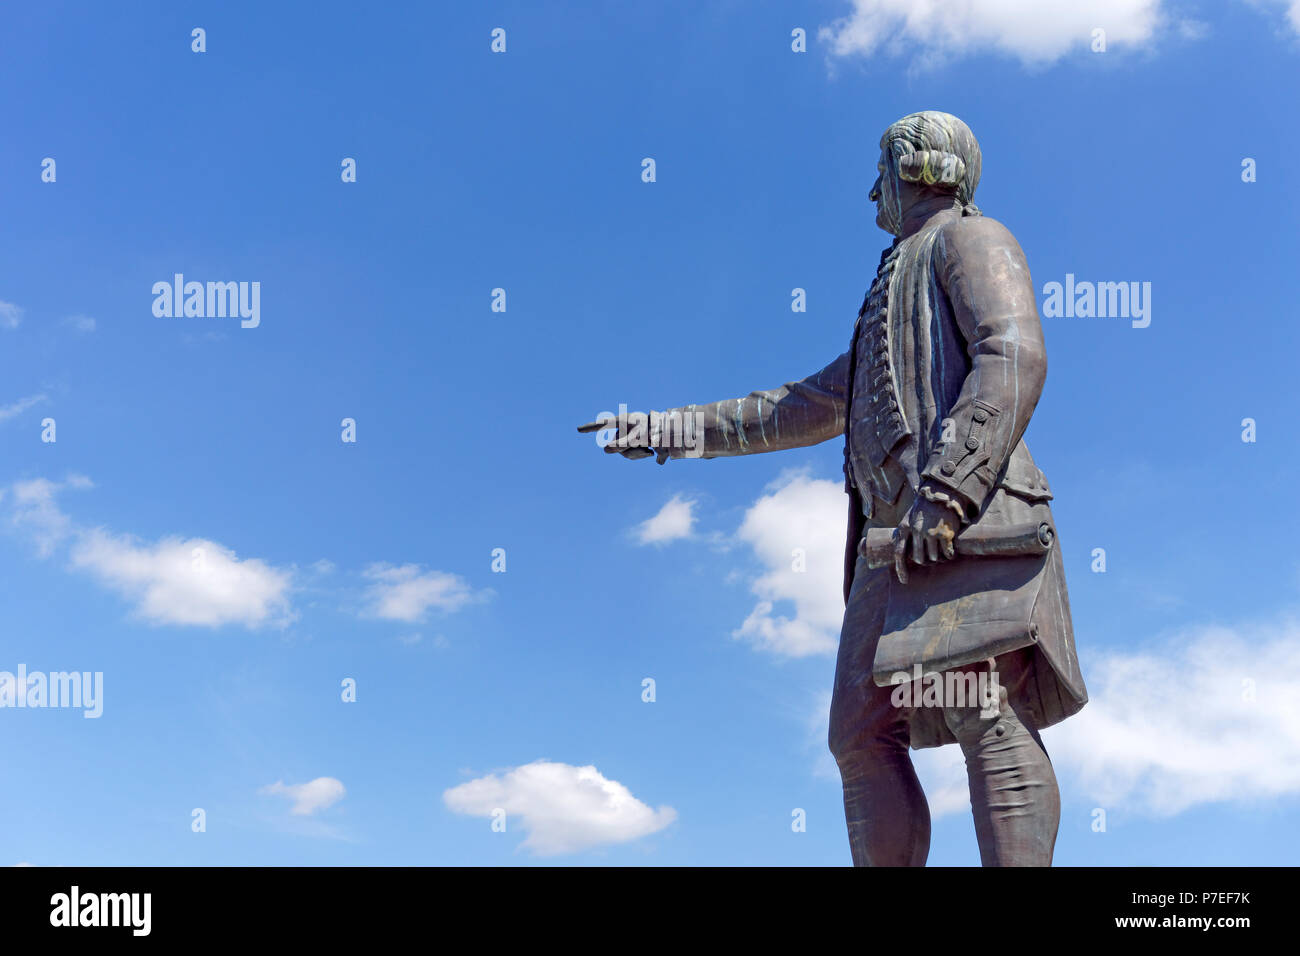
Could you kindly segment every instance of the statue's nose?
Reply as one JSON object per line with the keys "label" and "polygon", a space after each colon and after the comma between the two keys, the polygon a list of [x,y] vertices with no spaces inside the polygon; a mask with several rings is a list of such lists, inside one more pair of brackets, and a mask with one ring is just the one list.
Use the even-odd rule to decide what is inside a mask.
{"label": "statue's nose", "polygon": [[869,194],[869,201],[873,202],[877,202],[881,199],[880,180],[878,177],[872,187]]}

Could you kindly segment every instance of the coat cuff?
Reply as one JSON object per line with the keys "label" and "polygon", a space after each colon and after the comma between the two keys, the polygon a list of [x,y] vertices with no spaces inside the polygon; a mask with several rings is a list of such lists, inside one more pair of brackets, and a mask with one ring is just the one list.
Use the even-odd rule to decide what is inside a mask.
{"label": "coat cuff", "polygon": [[662,411],[650,411],[648,417],[648,444],[658,453],[666,453],[669,458],[698,458],[705,457],[706,422],[704,413],[694,405]]}
{"label": "coat cuff", "polygon": [[972,518],[979,514],[996,484],[996,472],[991,463],[991,440],[997,432],[998,409],[986,402],[975,399],[963,410],[954,409],[952,417],[954,440],[938,446],[921,474],[924,479],[948,491],[961,500]]}

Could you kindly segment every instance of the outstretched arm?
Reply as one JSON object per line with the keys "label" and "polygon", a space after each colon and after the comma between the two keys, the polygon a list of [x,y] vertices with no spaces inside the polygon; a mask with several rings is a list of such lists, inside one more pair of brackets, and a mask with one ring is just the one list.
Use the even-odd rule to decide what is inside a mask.
{"label": "outstretched arm", "polygon": [[[767,452],[816,444],[843,434],[848,387],[848,352],[812,376],[771,390],[754,391],[745,397],[701,405],[691,405],[651,413],[639,444],[635,431],[621,447],[614,441],[606,446],[606,452],[623,452],[627,458],[650,456],[645,447],[653,448],[662,462],[669,458],[697,457],[708,458]],[[579,432],[610,427],[614,423],[607,421],[580,426]]]}
{"label": "outstretched arm", "polygon": [[689,416],[704,427],[696,432],[702,439],[694,450],[670,446],[670,457],[719,457],[759,453],[813,445],[843,434],[845,425],[848,355],[847,351],[825,368],[803,380],[788,383],[776,389],[754,391],[745,397],[701,405],[689,405],[662,413],[662,421],[671,424],[679,415],[685,429]]}

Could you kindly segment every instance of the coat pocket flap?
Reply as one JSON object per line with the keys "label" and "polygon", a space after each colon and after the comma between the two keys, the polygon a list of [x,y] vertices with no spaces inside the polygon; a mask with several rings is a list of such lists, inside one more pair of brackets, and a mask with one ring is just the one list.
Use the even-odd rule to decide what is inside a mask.
{"label": "coat pocket flap", "polygon": [[885,622],[873,662],[873,681],[885,687],[897,682],[900,672],[912,678],[916,664],[926,673],[965,666],[1035,643],[1032,615],[1043,578],[1047,555],[1040,556],[961,559],[923,568],[910,567],[907,585],[891,579]]}

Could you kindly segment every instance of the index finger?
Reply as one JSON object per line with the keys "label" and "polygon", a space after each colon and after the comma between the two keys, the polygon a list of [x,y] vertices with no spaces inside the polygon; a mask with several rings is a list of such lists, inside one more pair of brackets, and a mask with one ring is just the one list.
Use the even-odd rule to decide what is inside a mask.
{"label": "index finger", "polygon": [[602,420],[598,420],[578,426],[576,430],[580,433],[587,433],[613,427],[614,423]]}
{"label": "index finger", "polygon": [[894,569],[900,584],[907,584],[908,576],[905,563],[905,557],[909,535],[905,526],[900,526],[894,530],[893,537]]}

